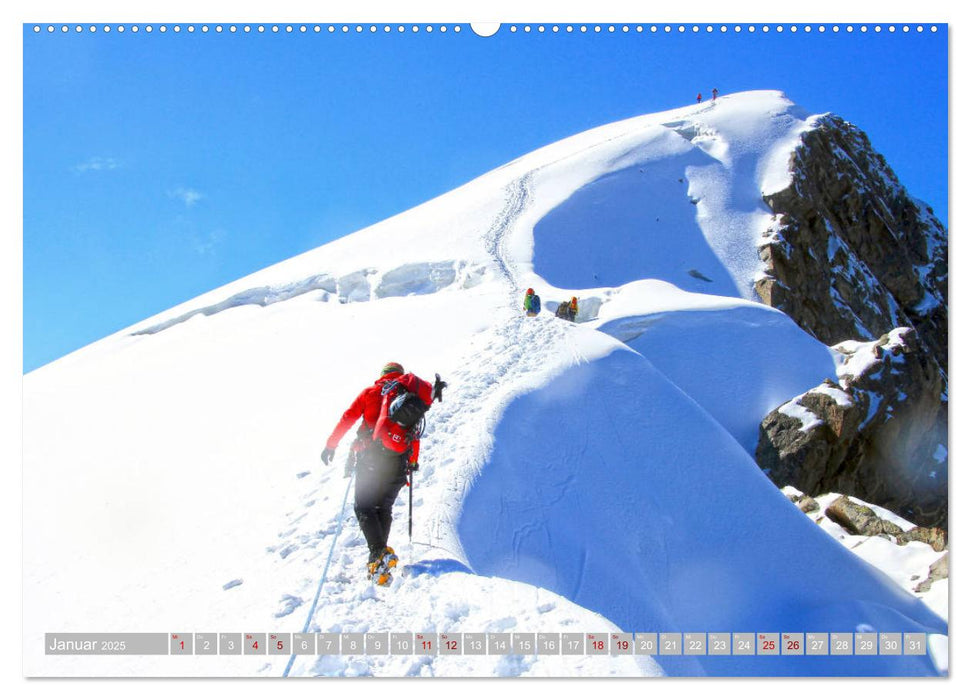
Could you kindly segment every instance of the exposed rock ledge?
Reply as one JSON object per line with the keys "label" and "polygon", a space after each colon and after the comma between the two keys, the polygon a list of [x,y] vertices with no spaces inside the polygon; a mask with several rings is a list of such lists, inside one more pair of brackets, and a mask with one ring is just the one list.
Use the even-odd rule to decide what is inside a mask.
{"label": "exposed rock ledge", "polygon": [[762,422],[756,454],[757,462],[778,487],[789,483],[810,496],[831,492],[845,493],[886,508],[919,525],[946,529],[948,508],[946,430],[944,415],[947,405],[936,364],[916,342],[913,329],[897,329],[873,343],[845,343],[835,348],[844,355],[838,385],[829,381],[773,410]]}

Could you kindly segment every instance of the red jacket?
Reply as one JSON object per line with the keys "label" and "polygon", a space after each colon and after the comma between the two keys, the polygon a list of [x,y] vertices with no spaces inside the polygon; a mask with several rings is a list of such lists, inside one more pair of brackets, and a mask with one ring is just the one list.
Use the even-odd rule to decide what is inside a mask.
{"label": "red jacket", "polygon": [[[426,403],[431,404],[430,385],[411,374],[405,375],[395,372],[384,375],[360,393],[344,413],[327,441],[327,448],[335,449],[344,435],[359,419],[363,418],[362,433],[366,427],[372,440],[379,441],[387,448],[402,455],[411,448],[407,460],[412,464],[417,463],[420,449],[420,441],[409,437],[404,429],[387,419],[388,403],[391,399],[391,394],[382,395],[382,390],[387,383],[396,380],[402,381],[409,390],[414,390],[410,384],[416,384],[422,391],[418,392],[424,400],[428,394]],[[364,449],[366,442],[355,449]],[[429,389],[426,393],[425,384]]]}

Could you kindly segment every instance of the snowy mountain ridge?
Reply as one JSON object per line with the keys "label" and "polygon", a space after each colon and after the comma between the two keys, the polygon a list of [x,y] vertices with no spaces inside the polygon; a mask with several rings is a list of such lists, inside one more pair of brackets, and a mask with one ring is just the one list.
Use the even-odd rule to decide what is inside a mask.
{"label": "snowy mountain ridge", "polygon": [[[773,218],[763,196],[789,185],[788,155],[815,120],[778,93],[765,90],[611,124],[540,149],[412,210],[198,297],[24,377],[25,562],[25,669],[38,674],[180,675],[281,674],[286,657],[134,660],[51,658],[35,652],[46,630],[298,631],[309,613],[311,631],[923,631],[946,636],[946,623],[898,585],[848,551],[806,518],[766,479],[753,460],[760,422],[771,409],[837,375],[837,355],[778,311],[758,303],[754,283],[764,272],[758,242]],[[392,542],[419,573],[378,591],[361,579],[365,553],[341,477],[348,439],[327,469],[316,459],[324,439],[347,404],[389,358],[424,376],[441,371],[450,387],[430,412],[414,493],[415,535],[406,543],[407,500],[399,499]],[[290,675],[814,675],[921,675],[938,673],[941,658],[534,657],[297,658]],[[577,326],[546,313],[573,293],[581,299]],[[546,312],[531,320],[519,311],[526,286],[543,294]],[[317,610],[308,610],[336,533],[336,555]],[[783,553],[792,549],[815,568],[811,579]],[[723,507],[726,502],[747,504],[745,513]]]}
{"label": "snowy mountain ridge", "polygon": [[[698,151],[708,154],[697,175],[707,181],[703,220],[715,217],[727,207],[725,175],[712,171],[747,168],[746,173],[760,180],[759,192],[784,187],[789,181],[787,159],[800,134],[813,124],[797,106],[780,102],[781,113],[773,116],[774,133],[766,135],[749,112],[761,109],[759,101],[744,101],[736,107],[750,128],[730,130],[725,134],[692,121],[714,110],[711,104],[638,117],[600,127],[537,150],[429,202],[332,243],[230,283],[147,320],[147,324],[169,323],[185,314],[249,304],[274,303],[317,289],[347,302],[437,291],[455,284],[464,287],[480,283],[484,266],[495,264],[496,250],[490,250],[486,224],[507,220],[517,212],[505,208],[522,207],[530,199],[526,221],[515,230],[502,232],[511,262],[528,273],[532,258],[531,225],[539,218],[581,188],[608,173],[615,173],[668,157]],[[725,252],[723,264],[737,263],[736,286],[750,299],[753,274],[744,274],[760,265],[755,250],[748,250],[747,261],[722,234],[710,236]],[[482,196],[498,187],[508,188],[509,196],[501,200]],[[739,117],[732,111],[719,122],[731,123]],[[766,154],[757,149],[770,140],[774,147]],[[730,95],[718,107],[733,107]],[[684,195],[690,199],[695,196],[689,188]],[[729,225],[728,230],[748,230]],[[763,93],[766,100],[776,93]]]}

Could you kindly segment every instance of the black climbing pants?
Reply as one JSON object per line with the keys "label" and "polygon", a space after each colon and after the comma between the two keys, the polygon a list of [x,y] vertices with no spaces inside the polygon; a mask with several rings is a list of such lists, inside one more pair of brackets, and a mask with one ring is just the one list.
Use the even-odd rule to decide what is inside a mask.
{"label": "black climbing pants", "polygon": [[369,448],[362,452],[358,460],[355,487],[355,513],[368,545],[370,554],[369,560],[373,560],[383,555],[390,533],[392,521],[392,508],[399,492],[406,482],[403,456],[385,449],[381,444],[372,444]]}

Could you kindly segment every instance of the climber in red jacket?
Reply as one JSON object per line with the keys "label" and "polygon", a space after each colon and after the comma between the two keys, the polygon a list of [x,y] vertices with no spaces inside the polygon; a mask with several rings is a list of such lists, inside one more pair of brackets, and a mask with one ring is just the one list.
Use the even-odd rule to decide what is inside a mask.
{"label": "climber in red jacket", "polygon": [[399,363],[391,362],[383,367],[379,379],[362,391],[344,413],[328,439],[321,456],[323,464],[330,464],[341,439],[358,420],[363,420],[352,446],[345,475],[356,471],[355,496],[355,512],[369,548],[368,572],[376,583],[387,586],[391,581],[390,571],[399,561],[393,549],[387,546],[392,520],[392,508],[400,490],[406,483],[412,472],[417,471],[423,415],[435,397],[441,400],[441,393],[446,385],[437,375],[434,386],[413,374],[406,374]]}

